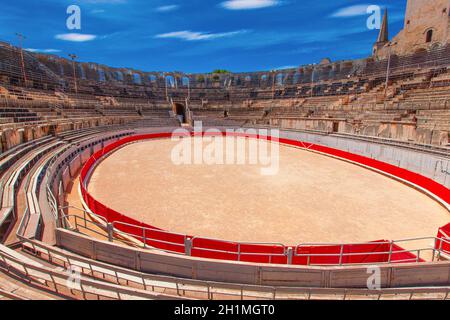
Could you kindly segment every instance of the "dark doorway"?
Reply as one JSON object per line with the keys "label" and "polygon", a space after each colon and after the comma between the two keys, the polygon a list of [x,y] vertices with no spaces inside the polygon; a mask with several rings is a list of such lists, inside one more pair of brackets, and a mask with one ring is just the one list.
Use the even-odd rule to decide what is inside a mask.
{"label": "dark doorway", "polygon": [[428,30],[426,34],[426,43],[431,43],[433,39],[433,30]]}
{"label": "dark doorway", "polygon": [[338,133],[339,131],[339,122],[333,122],[333,133]]}
{"label": "dark doorway", "polygon": [[176,110],[176,114],[181,123],[186,123],[187,119],[186,118],[186,111],[184,105],[177,103],[175,105]]}

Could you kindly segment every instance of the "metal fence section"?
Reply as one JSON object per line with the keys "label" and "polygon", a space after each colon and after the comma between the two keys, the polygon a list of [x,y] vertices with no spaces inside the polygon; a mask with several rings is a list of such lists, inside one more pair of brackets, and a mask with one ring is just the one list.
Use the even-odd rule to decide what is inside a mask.
{"label": "metal fence section", "polygon": [[[450,245],[450,239],[445,239],[434,237],[426,237],[367,243],[349,243],[345,244],[321,243],[305,243],[292,247],[274,243],[237,243],[208,238],[190,237],[180,234],[174,234],[185,239],[185,243],[166,241],[153,237],[148,234],[144,237],[146,231],[154,231],[156,230],[133,225],[127,226],[141,230],[143,236],[139,237],[133,233],[129,233],[118,230],[114,227],[123,223],[117,222],[109,223],[102,216],[95,217],[102,222],[95,222],[90,219],[91,214],[81,209],[72,207],[80,211],[80,215],[60,215],[60,226],[66,229],[83,233],[93,234],[111,242],[118,242],[143,248],[190,256],[205,257],[216,254],[234,257],[233,259],[224,259],[245,262],[259,262],[279,264],[316,266],[370,265],[375,264],[433,262],[440,261],[443,256],[449,256],[450,252],[444,249],[444,245]],[[195,239],[206,241],[234,244],[240,249],[232,250],[205,248],[195,245]],[[412,248],[416,242],[434,244],[434,246],[421,246],[411,249],[403,249],[399,244]],[[276,248],[279,253],[269,253],[259,250],[267,247]],[[357,247],[363,248],[352,252],[345,249]],[[245,245],[256,250],[240,250]],[[378,251],[373,251],[373,246],[380,247]],[[161,248],[157,244],[164,244],[166,248]],[[197,250],[206,254],[192,253]],[[172,234],[163,230],[162,234]]]}
{"label": "metal fence section", "polygon": [[250,299],[276,300],[281,299],[298,299],[311,300],[323,298],[345,300],[359,298],[379,300],[403,296],[407,299],[412,300],[416,298],[423,299],[430,296],[434,299],[444,300],[449,299],[450,287],[392,288],[382,288],[378,290],[337,288],[308,288],[296,287],[262,286],[206,281],[143,273],[107,264],[79,256],[47,245],[33,240],[23,239],[23,249],[67,270],[74,267],[80,270],[82,275],[103,281],[108,281],[118,284],[124,284],[152,292],[172,292],[178,296],[187,297],[199,297],[210,300],[225,299],[235,299],[239,300]]}

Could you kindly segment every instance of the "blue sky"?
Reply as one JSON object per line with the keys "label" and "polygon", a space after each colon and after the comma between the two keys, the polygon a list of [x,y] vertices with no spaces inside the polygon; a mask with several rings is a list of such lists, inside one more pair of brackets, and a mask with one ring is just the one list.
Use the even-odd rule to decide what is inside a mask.
{"label": "blue sky", "polygon": [[[372,45],[379,31],[366,28],[367,14],[364,10],[370,5],[388,6],[390,13],[390,35],[394,35],[402,28],[406,0],[225,0],[18,0],[10,1],[2,0],[0,15],[0,39],[17,45],[16,31],[22,33],[27,37],[23,47],[38,51],[53,53],[64,57],[73,52],[84,62],[95,62],[112,66],[134,68],[146,71],[160,71],[209,72],[215,69],[225,69],[236,72],[267,70],[318,62],[326,56],[334,61],[366,57],[370,55]],[[78,5],[81,9],[81,30],[69,30],[65,23],[69,16],[66,11],[69,5]]]}

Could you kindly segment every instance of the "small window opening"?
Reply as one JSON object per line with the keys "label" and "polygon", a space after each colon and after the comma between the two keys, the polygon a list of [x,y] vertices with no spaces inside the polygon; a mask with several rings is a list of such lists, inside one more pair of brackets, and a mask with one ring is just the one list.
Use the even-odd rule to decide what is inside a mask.
{"label": "small window opening", "polygon": [[428,43],[432,42],[433,38],[433,30],[429,30],[428,32],[427,30],[426,37],[426,43]]}

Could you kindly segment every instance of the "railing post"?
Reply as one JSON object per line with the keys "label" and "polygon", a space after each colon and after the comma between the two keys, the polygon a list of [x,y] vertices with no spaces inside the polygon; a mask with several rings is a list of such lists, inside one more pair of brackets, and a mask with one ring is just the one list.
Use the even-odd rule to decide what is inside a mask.
{"label": "railing post", "polygon": [[60,217],[57,216],[56,221],[56,228],[63,228],[62,225],[62,216]]}
{"label": "railing post", "polygon": [[390,247],[388,259],[388,263],[391,263],[392,256],[393,250],[393,241],[390,242]]}
{"label": "railing post", "polygon": [[292,247],[288,247],[287,250],[287,261],[288,265],[292,265],[293,261],[293,249]]}
{"label": "railing post", "polygon": [[108,223],[107,226],[108,240],[109,242],[113,242],[113,237],[114,227],[112,223]]}
{"label": "railing post", "polygon": [[188,237],[185,237],[184,241],[185,249],[185,255],[190,256],[191,256],[192,246],[192,239]]}
{"label": "railing post", "polygon": [[207,297],[208,300],[212,300],[211,293],[211,291],[209,283],[207,285],[207,295],[208,299]]}
{"label": "railing post", "polygon": [[435,260],[436,254],[436,250],[438,238],[435,238],[434,240],[433,251],[432,258],[432,262],[436,261]]}
{"label": "railing post", "polygon": [[145,243],[147,242],[146,235],[146,228],[142,228],[143,232],[143,239],[144,249],[145,249],[147,244]]}
{"label": "railing post", "polygon": [[441,238],[440,241],[440,243],[439,247],[437,260],[439,261],[441,259],[441,255],[444,239],[445,238]]}
{"label": "railing post", "polygon": [[343,262],[343,261],[344,245],[341,245],[340,250],[339,261],[339,265],[341,266]]}
{"label": "railing post", "polygon": [[238,245],[238,261],[241,261],[241,246],[239,242]]}

